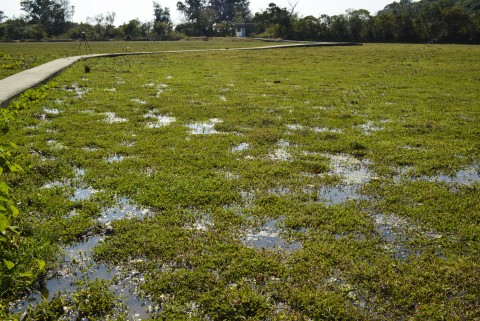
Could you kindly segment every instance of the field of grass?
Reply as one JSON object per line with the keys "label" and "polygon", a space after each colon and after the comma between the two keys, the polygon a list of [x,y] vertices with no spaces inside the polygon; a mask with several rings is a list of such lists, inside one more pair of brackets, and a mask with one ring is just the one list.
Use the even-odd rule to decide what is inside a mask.
{"label": "field of grass", "polygon": [[[21,214],[15,221],[24,236],[15,265],[37,258],[46,261],[46,269],[28,297],[42,302],[27,306],[23,293],[5,291],[0,306],[12,317],[27,311],[27,320],[85,317],[89,320],[155,319],[180,320],[471,320],[480,318],[480,46],[371,45],[361,47],[305,48],[260,51],[187,53],[98,59],[78,63],[40,90],[34,103],[24,103],[1,140],[15,143],[14,157],[25,173],[10,172],[6,177]],[[86,64],[92,68],[90,74],[83,71]]]}
{"label": "field of grass", "polygon": [[126,52],[153,52],[175,50],[219,49],[241,47],[267,46],[272,44],[253,40],[240,40],[236,38],[207,38],[197,39],[195,38],[191,40],[173,41],[134,41],[88,42],[89,50],[85,45],[78,42],[60,42],[56,43],[44,42],[27,42],[5,43],[0,42],[0,79],[4,78],[19,72],[39,65],[55,59],[78,55]]}

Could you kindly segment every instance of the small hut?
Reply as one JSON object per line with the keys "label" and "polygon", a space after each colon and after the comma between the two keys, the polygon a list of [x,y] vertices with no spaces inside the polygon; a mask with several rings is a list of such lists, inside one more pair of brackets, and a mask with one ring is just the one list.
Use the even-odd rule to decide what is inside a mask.
{"label": "small hut", "polygon": [[255,24],[251,23],[236,23],[236,37],[248,37],[252,35],[255,31]]}

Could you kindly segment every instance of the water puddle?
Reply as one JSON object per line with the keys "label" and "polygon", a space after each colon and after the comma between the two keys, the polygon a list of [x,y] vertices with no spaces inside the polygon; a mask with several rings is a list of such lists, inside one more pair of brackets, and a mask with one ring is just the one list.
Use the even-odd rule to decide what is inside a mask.
{"label": "water puddle", "polygon": [[125,219],[139,218],[143,219],[149,212],[149,210],[140,208],[130,203],[130,201],[126,198],[122,198],[118,200],[117,199],[117,203],[114,207],[106,209],[102,214],[98,221],[103,224],[107,224],[113,221],[122,219],[127,218]]}
{"label": "water puddle", "polygon": [[31,150],[30,153],[31,155],[39,157],[42,162],[51,162],[56,160],[56,158],[55,157],[46,155],[47,154],[41,151]]}
{"label": "water puddle", "polygon": [[313,128],[313,131],[317,133],[334,133],[341,134],[343,131],[340,129],[332,128],[320,127],[317,127]]}
{"label": "water puddle", "polygon": [[156,86],[156,96],[157,98],[161,96],[161,94],[163,94],[168,86],[167,84],[160,84]]}
{"label": "water puddle", "polygon": [[288,124],[287,126],[286,124],[287,128],[289,128],[291,130],[303,130],[304,128],[304,126],[299,124]]}
{"label": "water puddle", "polygon": [[[376,124],[372,121],[368,121],[368,122],[363,124],[357,127],[363,130],[363,131],[365,135],[369,135],[373,133],[374,132],[384,130],[384,128],[380,126],[374,125]],[[384,124],[388,122],[388,120],[384,120],[380,122]]]}
{"label": "water puddle", "polygon": [[462,185],[471,186],[475,184],[480,182],[480,165],[474,164],[459,171],[453,176],[442,175],[432,176],[424,176],[419,179],[431,182],[444,183],[452,185]]}
{"label": "water puddle", "polygon": [[283,240],[280,236],[280,225],[284,219],[284,217],[280,217],[279,219],[274,219],[268,222],[259,229],[249,229],[243,241],[246,246],[252,247],[260,249],[267,249],[269,250],[280,249],[288,251],[294,251],[302,248],[301,243],[297,242],[288,243]]}
{"label": "water puddle", "polygon": [[64,90],[68,92],[72,92],[75,94],[75,98],[84,98],[82,97],[91,90],[89,88],[81,87],[80,88],[77,82],[75,82],[70,86],[68,86],[64,87]]}
{"label": "water puddle", "polygon": [[63,149],[66,147],[60,142],[58,142],[52,139],[48,140],[47,139],[47,144],[52,148],[50,149],[56,150]]}
{"label": "water puddle", "polygon": [[395,258],[399,259],[403,261],[410,255],[415,254],[407,247],[406,243],[409,239],[406,234],[408,230],[412,230],[414,227],[405,220],[399,217],[392,215],[378,214],[374,214],[374,222],[377,229],[380,234],[386,242],[385,249],[386,250],[394,254]]}
{"label": "water puddle", "polygon": [[114,163],[123,161],[125,158],[125,156],[117,154],[115,154],[111,156],[107,158],[106,157],[106,161],[109,163]]}
{"label": "water puddle", "polygon": [[118,117],[117,116],[115,113],[111,112],[107,112],[102,114],[105,116],[104,122],[109,123],[107,124],[122,123],[127,122],[128,120],[124,118]]}
{"label": "water puddle", "polygon": [[366,183],[377,177],[369,170],[368,165],[372,163],[367,160],[361,161],[349,155],[340,154],[336,155],[330,155],[322,155],[330,158],[331,169],[329,173],[331,175],[337,175],[341,177],[342,182],[348,185],[360,185]]}
{"label": "water puddle", "polygon": [[101,150],[98,148],[94,147],[90,147],[87,146],[82,148],[84,151],[91,152],[95,152]]}
{"label": "water puddle", "polygon": [[[41,289],[29,295],[24,299],[17,302],[11,310],[12,313],[21,313],[27,310],[28,306],[35,306],[45,300],[60,292],[64,298],[72,296],[79,288],[79,283],[97,280],[104,280],[110,282],[109,291],[115,295],[118,302],[115,304],[127,307],[129,319],[133,320],[148,319],[154,311],[151,301],[147,298],[143,299],[138,291],[139,285],[144,282],[144,276],[135,270],[131,271],[123,271],[123,267],[110,267],[100,264],[96,264],[92,258],[92,249],[103,240],[101,236],[95,236],[69,247],[64,249],[65,254],[55,276],[48,280]],[[76,320],[77,316],[75,311],[70,311],[65,314],[66,320]]]}
{"label": "water puddle", "polygon": [[78,188],[74,190],[74,193],[72,197],[70,197],[70,201],[83,201],[88,199],[94,194],[98,192],[98,190],[96,190],[91,187],[86,187],[88,188]]}
{"label": "water puddle", "polygon": [[49,189],[59,187],[64,187],[68,185],[64,182],[58,181],[52,181],[54,182],[50,182],[45,184],[40,188]]}
{"label": "water puddle", "polygon": [[[116,306],[127,307],[129,320],[149,319],[159,307],[152,307],[151,301],[147,298],[143,298],[138,289],[144,281],[143,274],[133,269],[127,269],[121,266],[111,267],[101,264],[96,264],[92,257],[92,249],[103,241],[103,236],[98,235],[86,238],[82,241],[64,248],[64,255],[55,274],[47,280],[42,288],[16,303],[11,310],[12,313],[21,313],[27,310],[28,306],[34,306],[50,298],[61,291],[63,297],[71,297],[79,288],[78,284],[95,280],[104,280],[110,282],[109,291],[115,294],[117,301]],[[127,198],[120,198],[115,207],[105,210],[98,222],[106,225],[113,220],[136,217],[143,218],[149,211],[130,204]],[[65,313],[66,320],[76,320],[77,318],[74,311]],[[134,264],[144,260],[137,260],[129,263]]]}
{"label": "water puddle", "polygon": [[214,119],[210,119],[208,122],[198,123],[191,123],[186,126],[190,129],[190,133],[194,135],[213,134],[218,134],[219,132],[215,129],[215,125],[224,122],[221,120],[216,118],[212,118]]}
{"label": "water puddle", "polygon": [[232,148],[232,153],[239,152],[241,152],[248,149],[251,146],[247,143],[243,143],[239,144],[239,145]]}
{"label": "water puddle", "polygon": [[341,204],[353,200],[357,200],[366,199],[366,196],[362,195],[357,192],[357,188],[353,186],[333,186],[335,187],[322,186],[320,190],[318,191],[317,196],[319,200],[327,206]]}
{"label": "water puddle", "polygon": [[147,104],[146,103],[146,101],[139,99],[131,99],[132,102],[137,103],[143,105]]}
{"label": "water puddle", "polygon": [[157,110],[153,110],[148,113],[144,115],[144,118],[149,119],[154,119],[157,121],[153,122],[148,122],[147,125],[148,128],[158,128],[167,126],[176,121],[176,118],[171,116],[159,115]]}
{"label": "water puddle", "polygon": [[287,150],[288,147],[290,147],[290,143],[289,142],[284,140],[280,140],[276,145],[278,148],[276,149],[270,154],[268,156],[271,160],[278,161],[287,161],[291,160],[292,156],[291,155]]}
{"label": "water puddle", "polygon": [[43,108],[44,113],[52,115],[57,115],[61,113],[61,111],[57,109],[51,108],[52,109],[48,108]]}

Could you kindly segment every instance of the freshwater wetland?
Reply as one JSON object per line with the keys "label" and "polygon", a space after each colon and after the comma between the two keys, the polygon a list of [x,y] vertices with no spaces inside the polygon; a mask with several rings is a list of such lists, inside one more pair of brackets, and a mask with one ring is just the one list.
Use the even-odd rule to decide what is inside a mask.
{"label": "freshwater wetland", "polygon": [[[18,245],[18,257],[9,258],[19,270],[32,260],[43,259],[45,266],[33,282],[2,290],[2,317],[28,320],[480,320],[480,46],[369,44],[359,47],[293,48],[276,50],[190,52],[94,59],[78,62],[44,86],[27,93],[8,108],[17,114],[2,123],[2,148],[12,141],[12,159],[24,169],[2,174],[20,213],[15,221],[25,240]],[[231,41],[178,42],[179,49],[233,46]],[[176,42],[161,45],[175,49]],[[7,54],[15,57],[14,45]],[[48,54],[58,55],[58,47]]]}

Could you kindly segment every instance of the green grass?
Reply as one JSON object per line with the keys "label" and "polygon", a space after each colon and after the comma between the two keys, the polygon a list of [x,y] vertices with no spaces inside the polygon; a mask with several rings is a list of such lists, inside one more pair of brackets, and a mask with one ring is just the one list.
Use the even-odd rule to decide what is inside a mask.
{"label": "green grass", "polygon": [[30,42],[0,43],[0,79],[4,78],[19,72],[42,64],[55,59],[78,55],[110,53],[152,52],[176,50],[217,49],[233,48],[236,47],[245,47],[268,46],[272,43],[263,43],[258,41],[232,38],[205,38],[202,40],[194,39],[190,40],[170,41],[121,41],[99,42],[96,41],[88,42],[90,49],[88,51],[83,43],[80,47],[80,42],[60,42],[56,43],[46,42]]}
{"label": "green grass", "polygon": [[[2,139],[18,144],[16,161],[24,168],[25,174],[7,174],[8,181],[22,214],[18,223],[32,243],[71,244],[83,236],[104,233],[104,228],[97,220],[103,209],[113,206],[115,197],[124,197],[152,212],[146,217],[113,221],[106,239],[93,249],[96,262],[142,273],[141,291],[159,308],[154,316],[171,320],[384,320],[388,319],[469,320],[479,319],[480,233],[479,145],[480,129],[480,48],[472,46],[368,45],[360,47],[290,49],[244,52],[181,53],[89,60],[90,73],[84,73],[85,61],[75,64],[46,87],[47,97],[39,104],[21,110]],[[99,321],[111,312],[115,300],[103,284],[90,283],[64,304]],[[249,246],[242,240],[275,219],[284,244],[293,243],[295,250],[261,249]],[[332,205],[320,198],[319,191],[338,186],[364,196]],[[443,182],[432,179],[442,174],[451,177],[473,166],[477,181],[468,184]],[[212,121],[218,134],[192,135],[187,125]],[[73,202],[70,198],[77,187],[91,187],[99,191],[86,200]],[[102,313],[95,314],[74,300],[90,293]],[[57,299],[30,311],[30,319],[46,311],[57,312]],[[148,128],[155,115],[175,117],[175,121],[159,128]],[[42,188],[46,183],[67,181],[71,183],[51,188]],[[122,161],[108,163],[106,159],[116,154],[124,157]],[[55,269],[55,258],[45,257],[48,269]],[[106,123],[107,112],[115,113],[117,122]],[[75,177],[75,168],[85,170],[84,177]],[[244,142],[249,148],[231,151]],[[336,158],[342,165],[335,169],[332,163]],[[82,88],[80,98],[72,88]],[[363,185],[354,181],[365,175]],[[58,109],[58,115],[43,109]],[[358,175],[349,178],[347,169]]]}

